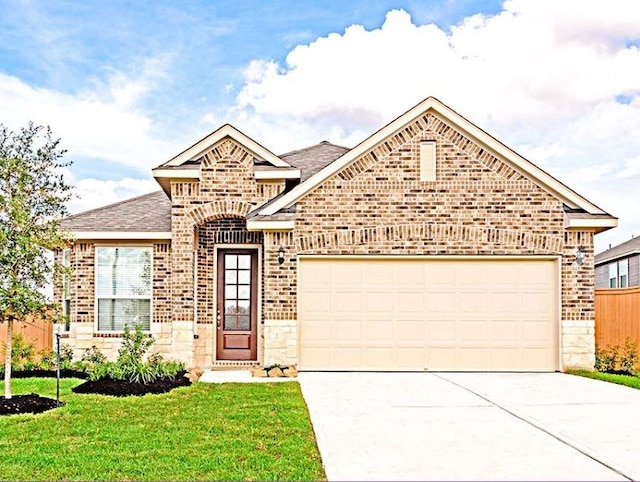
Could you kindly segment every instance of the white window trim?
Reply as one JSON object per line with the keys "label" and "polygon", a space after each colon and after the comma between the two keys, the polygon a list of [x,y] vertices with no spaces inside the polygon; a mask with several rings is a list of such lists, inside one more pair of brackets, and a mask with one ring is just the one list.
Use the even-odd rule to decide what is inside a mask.
{"label": "white window trim", "polygon": [[[608,264],[608,287],[611,288],[617,288],[618,286],[618,278],[619,274],[618,269],[618,260]],[[615,267],[615,273],[612,273],[612,269],[614,269]],[[612,280],[614,285],[613,287],[612,285]]]}
{"label": "white window trim", "polygon": [[[617,284],[619,288],[625,288],[629,287],[629,258],[625,258],[617,261],[618,266],[617,267],[617,277],[618,279]],[[621,266],[626,266],[626,271],[622,275]],[[622,279],[624,275],[625,279],[625,286],[622,286]]]}
{"label": "white window trim", "polygon": [[[154,245],[144,244],[102,245],[95,245],[94,252],[94,334],[116,334],[121,335],[124,330],[100,330],[98,316],[98,302],[99,298],[98,293],[97,279],[96,275],[98,266],[98,250],[102,248],[146,248],[150,250],[150,255],[151,291],[149,296],[127,296],[127,299],[149,299],[150,315],[149,330],[143,330],[144,333],[152,333],[154,306],[153,296],[154,266]],[[130,327],[132,330],[134,327]]]}

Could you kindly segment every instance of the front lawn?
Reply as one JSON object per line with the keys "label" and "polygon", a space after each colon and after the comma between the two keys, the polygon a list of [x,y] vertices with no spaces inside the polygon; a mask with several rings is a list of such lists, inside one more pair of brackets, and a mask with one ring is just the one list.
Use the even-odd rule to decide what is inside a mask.
{"label": "front lawn", "polygon": [[640,389],[640,376],[620,375],[584,370],[568,370],[567,373],[584,377],[601,380],[631,387],[636,389]]}
{"label": "front lawn", "polygon": [[[0,416],[0,479],[5,480],[59,480],[63,479],[100,480],[317,480],[325,478],[306,407],[297,383],[214,384],[198,383],[163,394],[121,398],[72,393],[71,388],[82,381],[77,379],[62,379],[61,384],[61,399],[67,405],[38,415]],[[32,378],[12,380],[13,394],[35,393],[55,398],[55,379]]]}

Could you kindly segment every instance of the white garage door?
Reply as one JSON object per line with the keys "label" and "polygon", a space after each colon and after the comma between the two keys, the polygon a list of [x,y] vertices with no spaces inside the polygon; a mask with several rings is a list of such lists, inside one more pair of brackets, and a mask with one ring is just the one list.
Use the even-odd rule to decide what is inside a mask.
{"label": "white garage door", "polygon": [[299,367],[304,370],[410,370],[553,371],[557,368],[558,267],[556,261],[548,259],[486,258],[443,259],[389,256],[370,258],[326,257],[304,257],[300,259],[298,296],[299,312]]}

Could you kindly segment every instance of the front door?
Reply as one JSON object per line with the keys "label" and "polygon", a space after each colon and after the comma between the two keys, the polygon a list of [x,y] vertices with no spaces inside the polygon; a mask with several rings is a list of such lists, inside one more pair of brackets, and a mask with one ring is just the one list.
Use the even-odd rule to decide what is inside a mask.
{"label": "front door", "polygon": [[217,266],[217,360],[257,360],[257,283],[258,275],[257,250],[224,249],[218,251]]}

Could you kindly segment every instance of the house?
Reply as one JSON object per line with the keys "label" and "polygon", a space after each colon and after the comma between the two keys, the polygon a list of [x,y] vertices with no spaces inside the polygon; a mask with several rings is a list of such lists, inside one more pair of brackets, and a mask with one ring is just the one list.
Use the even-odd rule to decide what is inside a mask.
{"label": "house", "polygon": [[593,236],[618,224],[614,218],[431,96],[349,150],[326,142],[278,156],[230,125],[225,125],[152,171],[162,190],[67,218],[63,225],[74,233],[77,242],[63,255],[74,272],[66,298],[57,290],[70,318],[68,341],[78,350],[94,345],[113,357],[125,324],[139,323],[156,338],[155,350],[199,367],[260,364],[297,364],[301,370],[481,370],[554,371],[569,367],[594,367],[594,297]]}
{"label": "house", "polygon": [[595,258],[595,268],[596,288],[624,288],[636,286],[640,286],[640,238],[634,237],[627,241],[598,254]]}

